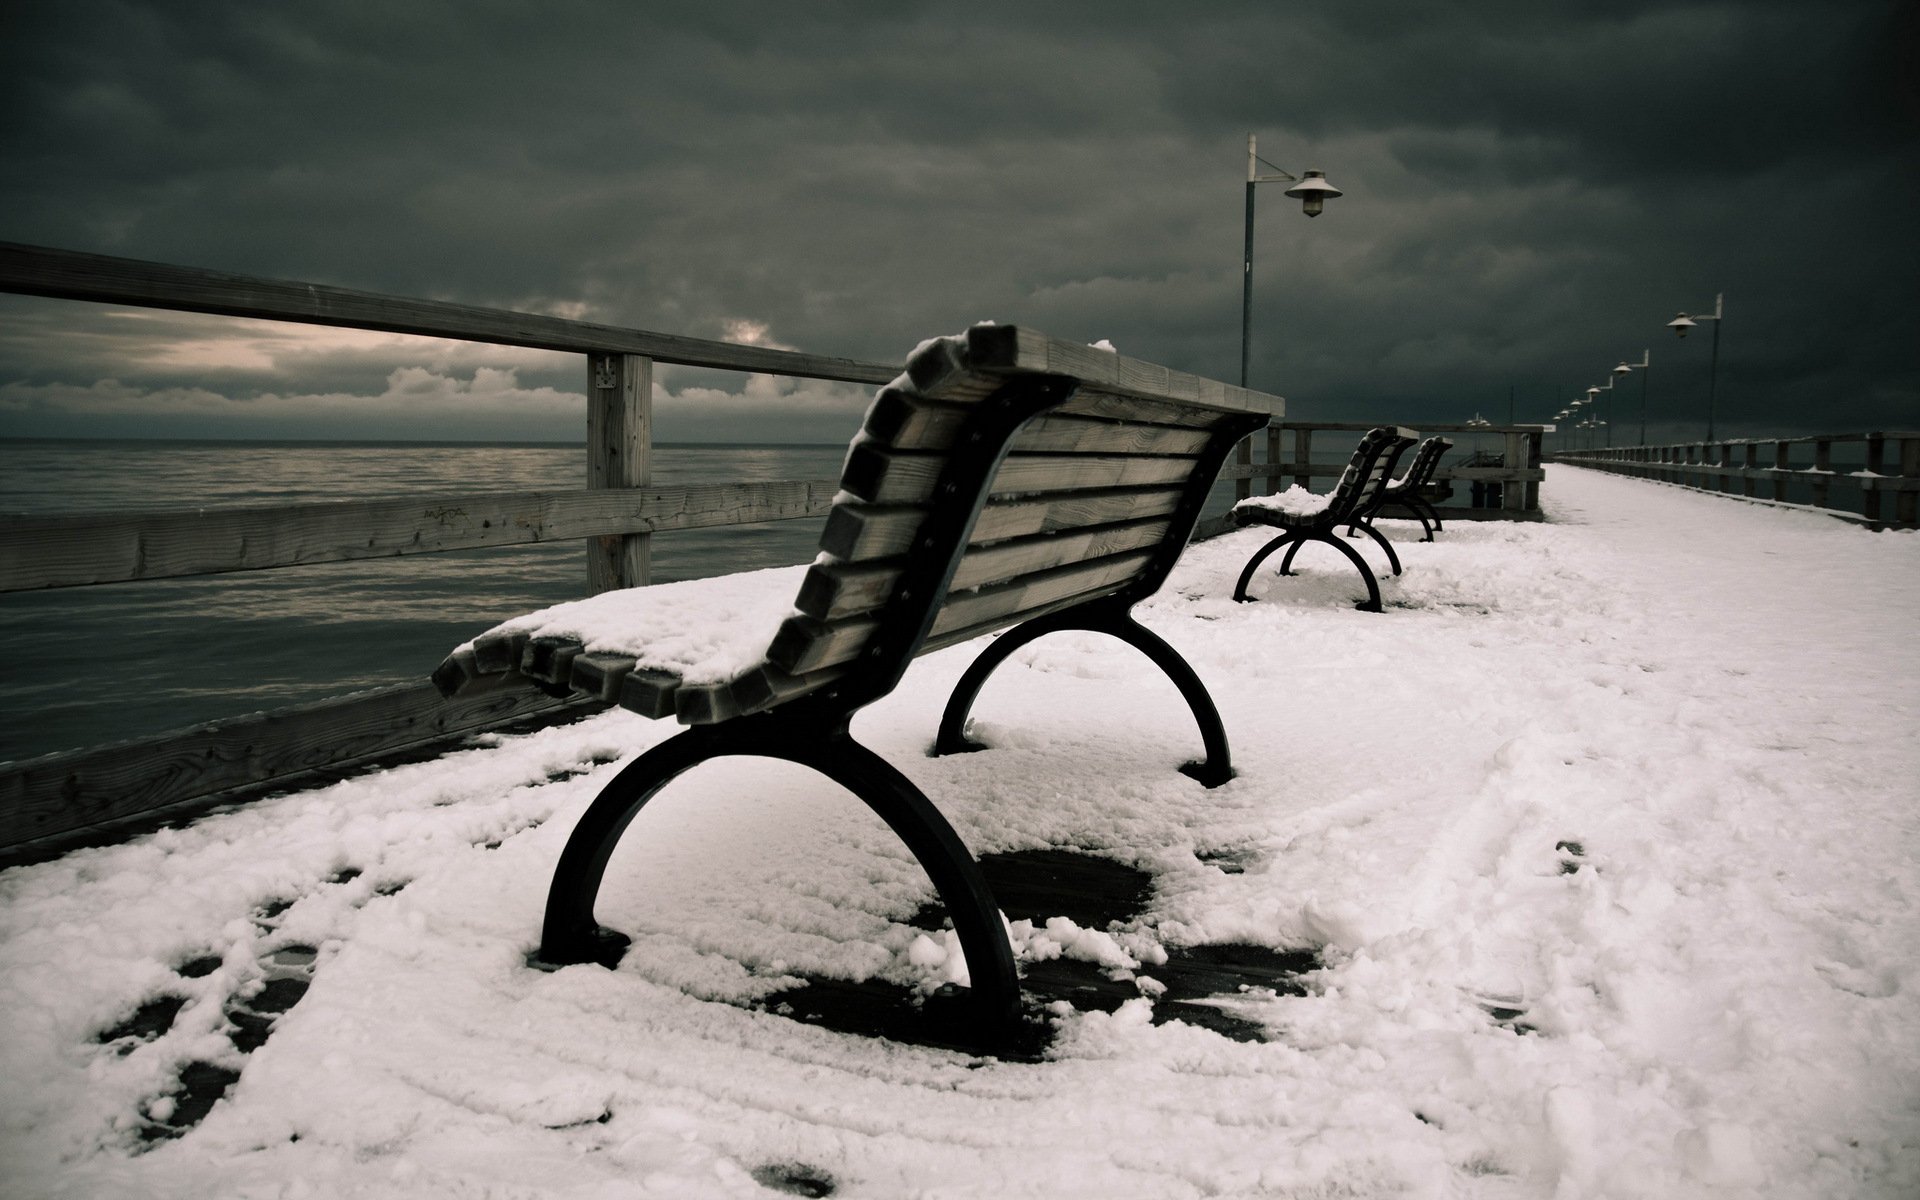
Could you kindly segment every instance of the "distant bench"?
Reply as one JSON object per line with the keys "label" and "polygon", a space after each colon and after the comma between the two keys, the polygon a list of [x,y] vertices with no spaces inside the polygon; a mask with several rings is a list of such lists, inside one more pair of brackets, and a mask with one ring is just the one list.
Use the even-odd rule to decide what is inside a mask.
{"label": "distant bench", "polygon": [[1177,651],[1131,618],[1131,606],[1156,592],[1174,566],[1232,447],[1282,413],[1281,400],[1010,326],[983,326],[923,344],[910,356],[904,374],[877,394],[848,453],[840,485],[811,567],[607,593],[518,618],[457,649],[433,675],[444,695],[515,680],[590,694],[656,718],[671,713],[690,728],[639,756],[606,785],[572,832],[551,881],[539,958],[548,965],[619,961],[629,939],[597,925],[592,909],[608,859],[626,826],[653,795],[690,767],[723,755],[760,755],[807,765],[846,787],[891,825],[927,871],[952,918],[970,970],[973,1018],[991,1029],[1019,1013],[1019,982],[998,909],[975,860],[934,804],[900,772],[849,736],[852,715],[892,691],[916,655],[1007,628],[964,673],[948,702],[935,739],[936,754],[979,748],[965,738],[965,720],[986,677],[1019,646],[1054,630],[1105,632],[1141,650],[1173,680],[1198,722],[1207,757],[1181,768],[1210,787],[1232,777],[1226,734],[1205,687]]}

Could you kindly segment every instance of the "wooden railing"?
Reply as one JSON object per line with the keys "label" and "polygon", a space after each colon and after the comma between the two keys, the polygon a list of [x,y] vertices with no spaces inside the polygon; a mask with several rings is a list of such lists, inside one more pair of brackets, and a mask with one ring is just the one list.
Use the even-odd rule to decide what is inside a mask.
{"label": "wooden railing", "polygon": [[[579,539],[587,546],[586,588],[595,591],[647,583],[652,533],[824,515],[836,490],[834,480],[667,487],[651,486],[651,373],[654,362],[870,384],[892,380],[896,366],[676,336],[565,319],[5,243],[0,243],[0,292],[377,331],[582,354],[585,359],[588,435],[585,490],[451,495],[270,506],[11,518],[0,525],[0,593]],[[424,679],[132,741],[0,765],[0,861],[38,853],[240,793],[291,785],[354,766],[421,751],[463,735],[561,709],[568,703],[515,689],[447,702]]]}
{"label": "wooden railing", "polygon": [[1920,528],[1920,432],[1867,432],[1777,439],[1749,439],[1556,451],[1554,460],[1721,494],[1808,506],[1879,528]]}

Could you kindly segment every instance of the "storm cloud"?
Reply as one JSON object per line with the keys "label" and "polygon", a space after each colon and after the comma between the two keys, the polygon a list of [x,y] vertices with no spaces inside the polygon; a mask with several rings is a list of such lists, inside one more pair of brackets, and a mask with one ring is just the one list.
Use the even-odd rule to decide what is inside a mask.
{"label": "storm cloud", "polygon": [[[1310,222],[1275,184],[1259,188],[1250,386],[1286,395],[1296,419],[1453,422],[1473,415],[1539,421],[1649,347],[1652,436],[1703,431],[1708,338],[1674,339],[1663,323],[1725,294],[1717,424],[1723,436],[1912,427],[1920,420],[1914,184],[1920,180],[1912,5],[1823,0],[1729,3],[970,4],[896,3],[76,3],[7,6],[0,66],[9,117],[0,136],[0,239],[898,362],[918,340],[984,320],[1018,323],[1220,379],[1238,377],[1246,135],[1284,170],[1322,169],[1347,194]],[[0,297],[0,434],[576,438],[582,430],[584,367],[572,357]],[[662,368],[661,437],[839,441],[850,432],[861,389]]]}

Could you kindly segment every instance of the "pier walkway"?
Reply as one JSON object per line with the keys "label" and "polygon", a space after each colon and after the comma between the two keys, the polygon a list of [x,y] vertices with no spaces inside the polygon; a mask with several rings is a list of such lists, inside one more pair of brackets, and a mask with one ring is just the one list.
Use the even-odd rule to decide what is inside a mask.
{"label": "pier walkway", "polygon": [[1830,519],[1557,465],[1541,488],[1547,523],[1452,523],[1432,546],[1391,520],[1407,572],[1384,582],[1385,612],[1356,612],[1352,567],[1323,546],[1302,551],[1295,578],[1257,577],[1246,605],[1228,598],[1259,529],[1194,545],[1160,595],[1137,611],[1207,679],[1231,736],[1238,778],[1211,791],[1168,768],[1195,754],[1198,735],[1152,664],[1095,635],[1057,635],[1022,650],[974,708],[984,754],[923,757],[967,647],[931,654],[855,725],[860,737],[914,778],[987,862],[1044,862],[1103,895],[1003,896],[1027,977],[1052,1005],[1053,1037],[1036,1061],[1006,1061],[799,1022],[806,997],[892,984],[903,995],[964,977],[952,940],[921,912],[932,886],[875,816],[813,775],[775,762],[726,761],[699,768],[646,809],[610,865],[599,915],[635,938],[621,968],[530,969],[546,884],[570,826],[617,763],[674,731],[620,711],[210,816],[189,826],[0,873],[0,1153],[10,1194],[40,1196],[754,1197],[1627,1196],[1896,1197],[1920,1190],[1920,924],[1920,533],[1871,533]]}

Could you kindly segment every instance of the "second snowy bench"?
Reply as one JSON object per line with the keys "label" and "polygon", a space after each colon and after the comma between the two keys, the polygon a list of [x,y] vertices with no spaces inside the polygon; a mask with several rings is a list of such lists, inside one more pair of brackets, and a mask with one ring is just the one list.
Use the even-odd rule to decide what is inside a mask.
{"label": "second snowy bench", "polygon": [[955,686],[935,739],[936,754],[977,748],[963,734],[967,714],[984,680],[1015,648],[1056,629],[1109,633],[1148,655],[1177,685],[1200,727],[1207,758],[1183,768],[1210,787],[1232,776],[1226,735],[1206,689],[1179,653],[1131,618],[1131,607],[1157,590],[1175,564],[1233,445],[1283,411],[1281,400],[1009,326],[977,326],[961,336],[926,342],[910,356],[905,373],[878,393],[849,452],[815,562],[805,567],[601,594],[517,618],[458,648],[433,675],[445,694],[513,679],[588,693],[654,717],[671,714],[690,728],[639,756],[608,784],[574,828],[551,882],[539,959],[548,964],[618,961],[629,939],[597,925],[592,910],[606,864],[621,834],[646,802],[681,773],[716,756],[759,755],[805,764],[846,787],[889,823],[927,870],[951,916],[968,962],[974,1017],[992,1027],[1018,1014],[1019,984],[1000,916],[976,861],[932,802],[907,777],[849,736],[852,715],[890,692],[917,655],[1003,629]]}

